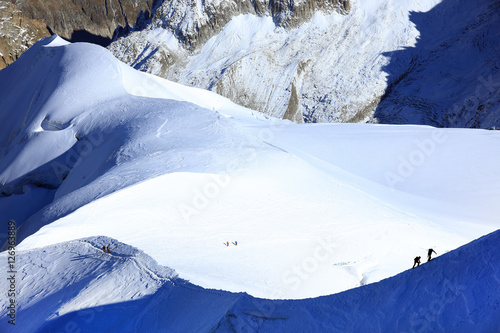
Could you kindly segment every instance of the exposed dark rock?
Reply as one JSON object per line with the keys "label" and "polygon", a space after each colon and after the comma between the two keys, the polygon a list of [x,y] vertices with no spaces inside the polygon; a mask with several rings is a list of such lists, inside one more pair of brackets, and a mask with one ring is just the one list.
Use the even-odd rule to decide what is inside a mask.
{"label": "exposed dark rock", "polygon": [[[145,16],[150,14],[142,13],[141,24],[137,25],[136,31],[143,29],[147,26],[159,27],[173,31],[177,36],[189,49],[193,49],[220,32],[225,25],[235,16],[245,14],[254,14],[259,16],[270,15],[277,26],[290,27],[295,27],[306,21],[310,20],[317,10],[321,10],[330,12],[335,10],[347,14],[350,8],[350,0],[307,0],[303,2],[292,0],[257,0],[225,1],[216,2],[206,1],[199,2],[192,0],[173,0],[169,1],[159,1],[153,8],[153,14],[149,20]],[[119,36],[124,36],[130,31],[125,31]]]}
{"label": "exposed dark rock", "polygon": [[7,1],[0,0],[0,20],[2,23],[0,31],[0,69],[4,68],[16,60],[22,53],[36,42],[40,38],[51,35],[44,22],[36,20],[32,20],[25,16],[18,8]]}
{"label": "exposed dark rock", "polygon": [[294,0],[269,0],[269,6],[273,17],[276,24],[280,26],[297,26],[310,19],[317,10],[329,10],[327,11],[337,10],[343,13],[348,13],[350,9],[350,4],[349,0],[308,0],[297,5],[296,5]]}
{"label": "exposed dark rock", "polygon": [[78,41],[97,42],[98,44],[105,45],[109,44],[115,30],[119,26],[126,27],[135,23],[138,15],[141,11],[149,11],[152,7],[152,0],[80,0],[66,1],[44,0],[9,0],[16,4],[27,17],[43,21],[47,24],[51,31],[70,41]]}

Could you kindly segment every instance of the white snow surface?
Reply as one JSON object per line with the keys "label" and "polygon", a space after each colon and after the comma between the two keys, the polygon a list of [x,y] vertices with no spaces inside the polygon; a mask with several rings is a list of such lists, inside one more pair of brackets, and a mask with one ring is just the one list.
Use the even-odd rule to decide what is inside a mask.
{"label": "white snow surface", "polygon": [[[86,43],[67,44],[54,36],[39,41],[16,62],[0,72],[0,169],[2,229],[10,218],[17,219],[19,250],[28,252],[85,237],[107,236],[135,247],[195,285],[273,299],[297,299],[327,295],[382,280],[409,268],[415,255],[424,256],[431,246],[441,255],[499,228],[498,203],[500,199],[500,133],[494,130],[440,129],[422,126],[387,126],[363,124],[298,124],[268,117],[237,105],[209,91],[187,87],[137,71],[118,61],[106,49]],[[76,310],[78,305],[70,305],[64,313]]]}
{"label": "white snow surface", "polygon": [[[5,306],[0,309],[0,331],[6,332],[253,332],[498,332],[500,328],[498,309],[500,305],[500,252],[498,248],[500,231],[495,232],[421,266],[380,282],[328,296],[302,300],[270,300],[254,298],[244,293],[233,293],[201,288],[181,279],[170,269],[158,265],[153,259],[137,249],[107,237],[93,237],[61,243],[37,249],[18,252],[17,281],[18,290],[16,315],[14,321]],[[111,245],[111,253],[102,253],[101,244]],[[6,252],[0,254],[0,260],[7,261]],[[8,301],[2,292],[0,299],[5,305]],[[13,321],[15,325],[9,324],[7,320]]]}

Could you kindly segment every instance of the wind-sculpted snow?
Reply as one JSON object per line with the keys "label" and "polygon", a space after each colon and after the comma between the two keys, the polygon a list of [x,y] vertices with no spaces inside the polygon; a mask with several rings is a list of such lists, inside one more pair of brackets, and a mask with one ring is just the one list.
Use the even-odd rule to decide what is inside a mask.
{"label": "wind-sculpted snow", "polygon": [[[60,244],[18,254],[17,267],[17,315],[16,325],[9,325],[4,319],[0,324],[1,332],[34,332],[43,331],[44,322],[48,322],[70,313],[88,308],[116,303],[136,300],[154,294],[166,281],[179,280],[173,270],[159,266],[152,259],[136,249],[112,239],[100,236]],[[102,246],[110,246],[111,253],[103,253]],[[84,313],[89,316],[94,312],[90,310]],[[2,319],[7,318],[6,314],[2,311]],[[53,332],[58,330],[44,330],[48,332]]]}
{"label": "wind-sculpted snow", "polygon": [[[500,230],[490,234],[421,266],[380,282],[333,295],[303,300],[270,300],[254,298],[248,295],[201,288],[181,279],[170,269],[160,266],[151,258],[140,251],[108,237],[92,237],[18,253],[19,297],[17,301],[18,310],[15,327],[7,323],[8,308],[2,307],[0,327],[3,332],[59,332],[67,330],[82,332],[146,332],[157,331],[180,332],[410,332],[497,332],[500,328],[498,312],[500,305]],[[111,247],[111,253],[103,253],[102,245]],[[0,260],[6,260],[6,254],[0,254]],[[5,303],[5,294],[0,299]]]}
{"label": "wind-sculpted snow", "polygon": [[[422,126],[388,126],[361,124],[298,124],[269,117],[237,105],[210,91],[188,87],[137,71],[120,62],[106,49],[86,43],[69,44],[55,36],[40,41],[13,64],[0,72],[0,191],[0,215],[3,231],[11,218],[16,221],[18,250],[30,250],[84,237],[107,236],[137,248],[196,285],[274,299],[297,299],[327,295],[382,280],[406,269],[416,255],[432,247],[441,255],[498,228],[498,203],[500,199],[500,133],[496,131],[440,129]],[[3,241],[8,234],[0,232]]]}
{"label": "wind-sculpted snow", "polygon": [[[5,97],[1,102],[3,112],[0,116],[0,120],[5,129],[0,135],[1,161],[0,181],[3,195],[22,194],[31,186],[57,190],[54,195],[56,200],[68,194],[79,197],[78,201],[68,204],[59,203],[71,209],[66,213],[98,197],[111,193],[116,190],[163,173],[172,172],[177,169],[194,170],[199,166],[203,171],[209,160],[218,159],[223,163],[225,151],[239,140],[237,135],[229,137],[227,120],[219,115],[191,104],[168,100],[155,100],[131,96],[120,83],[122,69],[133,71],[118,62],[102,48],[88,44],[57,45],[53,38],[44,40],[23,55],[23,62],[16,63],[1,73],[2,90]],[[106,170],[120,180],[112,187],[94,186]],[[147,168],[126,172],[127,164],[141,159],[146,159]],[[204,143],[190,140],[191,133],[204,133],[208,144],[220,146],[211,150]],[[184,155],[194,149],[199,151],[196,160]],[[72,193],[84,187],[84,193]],[[46,147],[42,151],[34,147]]]}

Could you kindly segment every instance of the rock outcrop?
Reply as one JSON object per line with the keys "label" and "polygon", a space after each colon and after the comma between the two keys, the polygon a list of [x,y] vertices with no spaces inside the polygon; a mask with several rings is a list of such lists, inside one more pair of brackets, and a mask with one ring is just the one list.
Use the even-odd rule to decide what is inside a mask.
{"label": "rock outcrop", "polygon": [[19,56],[39,39],[45,36],[49,36],[51,34],[43,22],[36,20],[31,20],[22,13],[20,9],[15,6],[8,1],[0,0],[0,69],[4,68],[16,60]]}
{"label": "rock outcrop", "polygon": [[159,1],[153,9],[153,14],[151,18],[147,17],[140,30],[147,25],[151,28],[163,28],[174,32],[177,37],[183,44],[191,49],[204,42],[220,32],[225,25],[235,16],[247,14],[253,14],[259,16],[271,16],[278,27],[295,27],[311,19],[316,11],[321,10],[330,12],[335,11],[346,13],[350,10],[350,0],[252,0],[230,1],[206,1],[184,0],[172,0],[170,1]]}
{"label": "rock outcrop", "polygon": [[152,16],[143,15],[137,28],[122,35],[108,47],[116,57],[138,69],[187,85],[215,91],[237,103],[270,115],[299,122],[368,122],[487,128],[500,126],[500,114],[497,81],[500,66],[498,60],[498,0],[410,0],[402,2],[398,0],[348,1],[332,0],[245,0],[239,1],[217,0],[173,0],[160,2],[154,7]]}
{"label": "rock outcrop", "polygon": [[[312,65],[311,59],[320,57],[316,49],[287,33],[311,22],[315,14],[345,16],[351,8],[349,0],[336,0],[276,1],[270,0],[214,1],[174,0],[161,2],[154,6],[152,17],[144,17],[133,31],[127,31],[108,47],[120,59],[138,69],[188,85],[212,90],[240,104],[271,115],[302,121],[304,110],[301,95],[302,82],[306,72],[300,68]],[[331,27],[327,24],[316,27],[314,22],[304,33],[304,40],[326,36]],[[331,41],[327,37],[319,42],[322,48],[331,48]],[[211,48],[204,57],[210,64],[205,63],[196,57]],[[267,73],[260,73],[265,68]]]}
{"label": "rock outcrop", "polygon": [[27,17],[45,22],[52,32],[57,34],[65,39],[72,41],[92,41],[104,45],[109,44],[115,30],[119,26],[126,27],[135,25],[136,19],[140,11],[149,12],[152,7],[152,0],[78,0],[68,1],[46,0],[9,0],[17,5]]}

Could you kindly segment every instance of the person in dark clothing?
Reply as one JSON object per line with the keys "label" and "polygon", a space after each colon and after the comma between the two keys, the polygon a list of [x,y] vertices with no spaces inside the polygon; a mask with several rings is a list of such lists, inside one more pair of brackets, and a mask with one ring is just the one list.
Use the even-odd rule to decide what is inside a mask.
{"label": "person in dark clothing", "polygon": [[105,251],[106,253],[106,249],[105,246],[102,247],[104,253]]}
{"label": "person in dark clothing", "polygon": [[432,260],[431,259],[432,253],[436,254],[437,256],[437,254],[431,247],[428,251],[428,262]]}
{"label": "person in dark clothing", "polygon": [[421,257],[420,256],[416,256],[418,257],[415,257],[414,262],[414,264],[412,268],[415,268],[416,265],[418,267],[419,266],[421,262],[420,261]]}

